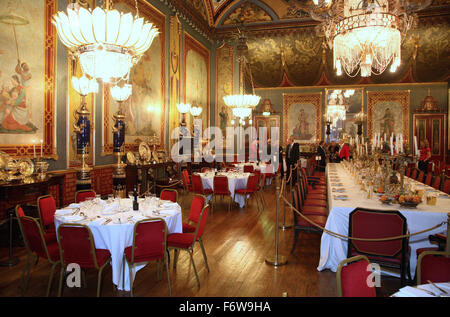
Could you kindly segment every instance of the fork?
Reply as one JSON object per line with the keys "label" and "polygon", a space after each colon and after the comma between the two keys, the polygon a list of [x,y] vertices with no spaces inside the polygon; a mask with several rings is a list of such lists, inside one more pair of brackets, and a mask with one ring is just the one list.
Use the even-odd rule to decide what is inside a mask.
{"label": "fork", "polygon": [[441,292],[448,295],[449,293],[443,289],[436,285],[436,284],[429,280],[427,280],[428,283],[432,285]]}

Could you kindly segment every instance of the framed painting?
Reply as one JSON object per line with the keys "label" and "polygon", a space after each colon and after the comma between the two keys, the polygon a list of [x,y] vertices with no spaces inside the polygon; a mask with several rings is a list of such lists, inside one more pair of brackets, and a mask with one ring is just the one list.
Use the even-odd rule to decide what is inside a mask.
{"label": "framed painting", "polygon": [[280,115],[270,115],[266,116],[262,115],[254,115],[253,118],[253,125],[256,129],[259,137],[260,130],[258,129],[266,127],[267,131],[267,139],[271,139],[272,137],[271,132],[271,128],[281,128],[280,125]]}
{"label": "framed painting", "polygon": [[226,140],[226,128],[232,126],[231,121],[233,118],[232,110],[225,103],[223,97],[233,93],[234,61],[233,47],[225,44],[223,46],[217,49],[216,56],[216,83],[217,81],[216,99],[215,125],[221,129],[223,138]]}
{"label": "framed painting", "polygon": [[15,157],[40,155],[42,146],[42,155],[46,158],[57,159],[55,127],[55,82],[56,30],[51,23],[51,17],[56,11],[56,1],[50,0],[25,0],[21,1],[0,1],[0,135],[0,149]]}
{"label": "framed painting", "polygon": [[388,139],[392,133],[395,135],[402,133],[404,141],[408,142],[409,138],[409,120],[410,98],[410,90],[405,91],[367,91],[367,126],[368,138],[372,139],[374,133],[379,133],[383,138],[385,133]]}
{"label": "framed painting", "polygon": [[[138,145],[138,140],[150,140],[156,143],[157,147],[164,147],[165,107],[165,35],[166,19],[165,15],[146,2],[141,0],[139,3],[139,15],[145,19],[153,23],[157,28],[159,33],[149,48],[130,72],[130,82],[132,85],[132,94],[128,100],[123,103],[125,118],[126,129],[125,144],[125,151],[134,150]],[[103,127],[103,142],[102,155],[111,154],[113,149],[112,139],[113,141],[112,126],[114,125],[113,114],[118,111],[118,103],[111,97],[109,84],[105,84],[103,94],[104,98],[103,117],[104,122]],[[135,14],[135,0],[121,0],[114,3],[114,7],[122,12],[131,12]]]}
{"label": "framed painting", "polygon": [[[188,103],[192,105],[195,103],[203,108],[202,112],[198,118],[202,120],[202,127],[203,131],[209,127],[210,117],[209,101],[210,99],[210,51],[186,32],[184,34],[184,103]],[[193,126],[193,119],[191,114],[185,119],[188,127]]]}
{"label": "framed painting", "polygon": [[321,130],[322,116],[321,112],[322,106],[322,92],[318,93],[292,94],[283,94],[283,144],[285,145],[286,141],[289,136],[293,136],[295,141],[300,144],[305,144],[316,143],[321,137]]}

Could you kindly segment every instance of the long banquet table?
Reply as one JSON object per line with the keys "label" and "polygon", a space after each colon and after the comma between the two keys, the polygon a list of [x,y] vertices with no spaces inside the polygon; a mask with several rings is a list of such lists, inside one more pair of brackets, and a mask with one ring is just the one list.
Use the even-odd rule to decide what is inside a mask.
{"label": "long banquet table", "polygon": [[[388,205],[380,203],[378,195],[373,195],[373,199],[368,199],[366,191],[361,190],[361,186],[355,182],[350,172],[340,163],[328,163],[326,169],[328,200],[328,208],[329,212],[325,228],[330,231],[344,235],[348,235],[348,230],[349,214],[357,207],[388,210],[397,210],[406,217],[409,233],[415,233],[447,221],[447,215],[450,211],[450,196],[447,195],[421,183],[408,179],[408,181],[414,184],[417,189],[422,189],[426,192],[434,191],[437,195],[437,200],[436,205],[429,205],[423,202],[415,208],[408,208],[395,204]],[[319,264],[317,269],[320,271],[327,269],[336,272],[338,266],[341,261],[347,258],[347,239],[334,236],[324,232],[321,237],[320,258]],[[428,241],[428,235],[447,232],[445,224],[433,230],[410,237],[409,242],[411,248],[410,267],[412,277],[414,277],[416,268],[417,261],[416,250],[419,248],[430,247],[436,247]],[[335,199],[335,195],[344,195],[348,196],[346,200]],[[342,185],[338,187],[334,179],[336,175]],[[334,192],[338,188],[343,188],[346,192]],[[330,171],[333,171],[333,176],[330,176]],[[393,273],[384,272],[388,274]]]}
{"label": "long banquet table", "polygon": [[[182,232],[182,220],[181,207],[176,203],[159,200],[159,198],[151,197],[143,199],[139,198],[139,210],[133,212],[131,199],[117,199],[108,201],[104,201],[97,198],[92,201],[87,201],[80,204],[72,204],[63,209],[58,209],[55,214],[55,225],[57,229],[61,223],[79,223],[87,225],[90,229],[93,235],[96,248],[109,250],[111,254],[112,280],[119,290],[123,290],[130,291],[130,283],[128,271],[128,265],[125,260],[125,279],[123,288],[123,256],[125,247],[132,246],[134,226],[137,221],[149,218],[161,218],[167,223],[168,234]],[[139,264],[133,266],[133,280],[137,271],[144,267],[146,263]]]}

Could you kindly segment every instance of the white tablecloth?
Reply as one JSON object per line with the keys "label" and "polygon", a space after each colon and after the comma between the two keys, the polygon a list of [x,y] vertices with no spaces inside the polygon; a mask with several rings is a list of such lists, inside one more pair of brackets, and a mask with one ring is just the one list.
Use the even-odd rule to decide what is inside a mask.
{"label": "white tablecloth", "polygon": [[[450,212],[450,199],[438,198],[435,206],[428,205],[424,202],[412,209],[406,209],[398,204],[386,205],[380,202],[377,195],[374,195],[373,199],[367,199],[367,192],[361,190],[360,186],[353,179],[352,175],[340,163],[329,163],[326,170],[327,174],[328,198],[328,203],[329,213],[325,228],[328,230],[344,235],[348,235],[348,228],[349,214],[357,207],[362,207],[374,209],[397,210],[406,217],[409,233],[414,233],[434,226],[447,220],[447,213]],[[318,268],[319,271],[329,269],[336,272],[339,263],[343,260],[347,258],[347,239],[339,238],[323,232],[321,240],[320,257]],[[416,251],[419,248],[430,247],[436,247],[428,241],[428,235],[446,232],[446,225],[428,232],[410,237],[409,241],[411,249],[410,266],[412,278],[415,274],[417,260]],[[335,177],[329,175],[330,169],[335,170],[338,177],[343,186],[339,187],[333,186],[336,182],[330,181],[330,178]],[[347,195],[349,200],[338,200],[334,199],[334,195]],[[341,193],[333,192],[332,188],[344,188],[345,192]],[[422,184],[424,189],[432,189]]]}
{"label": "white tablecloth", "polygon": [[[250,173],[243,173],[225,172],[221,172],[216,175],[223,175],[227,176],[229,189],[232,198],[234,196],[235,190],[240,189],[245,189],[247,185],[247,181]],[[214,189],[214,178],[215,174],[210,172],[205,173],[198,173],[201,177],[204,189]],[[244,197],[241,195],[235,195],[235,202],[238,203],[241,208],[244,207],[245,201]]]}
{"label": "white tablecloth", "polygon": [[[248,162],[246,163],[241,163],[235,164],[235,167],[239,169],[242,173],[244,170],[244,166],[247,165],[252,165],[254,169],[259,171],[263,174],[270,173],[275,173],[274,166],[270,164],[260,163],[259,165],[256,163],[252,162]],[[265,183],[266,185],[270,185],[272,181],[270,178],[267,178]]]}
{"label": "white tablecloth", "polygon": [[[55,221],[56,229],[61,223],[74,222],[85,224],[89,227],[93,235],[96,248],[109,250],[111,254],[112,277],[113,283],[121,290],[130,291],[130,283],[128,269],[128,265],[125,260],[125,288],[122,287],[123,267],[123,256],[125,248],[132,245],[133,241],[133,232],[135,222],[149,217],[160,218],[164,219],[167,225],[168,230],[168,234],[182,232],[182,219],[181,208],[178,204],[165,201],[161,207],[156,207],[156,203],[159,199],[153,197],[153,204],[148,200],[140,199],[138,211],[132,211],[132,203],[130,199],[121,199],[119,207],[118,200],[113,204],[97,200],[98,205],[90,205],[85,203],[68,205],[71,207],[80,207],[80,211],[86,215],[87,220],[77,221],[73,221],[73,217],[65,213],[74,211],[74,209],[60,209],[55,212]],[[134,265],[133,270],[133,280],[137,271],[145,266],[146,262],[142,264]],[[104,224],[107,219],[113,219],[110,223]],[[159,209],[159,216],[155,211]]]}
{"label": "white tablecloth", "polygon": [[437,286],[430,284],[424,284],[413,287],[411,286],[407,286],[402,288],[397,292],[390,296],[395,297],[450,297],[450,283],[433,283]]}

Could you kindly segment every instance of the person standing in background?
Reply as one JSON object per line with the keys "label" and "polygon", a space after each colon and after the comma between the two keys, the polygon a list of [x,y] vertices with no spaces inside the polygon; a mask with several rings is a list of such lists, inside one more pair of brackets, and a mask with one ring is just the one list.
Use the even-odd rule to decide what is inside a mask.
{"label": "person standing in background", "polygon": [[[286,162],[287,168],[286,172],[286,177],[290,177],[289,176],[291,172],[295,167],[300,157],[299,146],[299,144],[294,142],[294,136],[290,136],[287,141],[288,144],[286,148]],[[297,173],[293,171],[292,174],[291,184],[295,184],[297,179]]]}
{"label": "person standing in background", "polygon": [[341,139],[340,138],[339,145],[340,145],[339,156],[340,160],[348,160],[350,156],[350,149],[348,144],[343,141],[345,140]]}
{"label": "person standing in background", "polygon": [[420,153],[418,165],[419,170],[426,172],[427,172],[428,166],[429,161],[431,157],[431,150],[429,145],[428,140],[425,139],[420,141]]}
{"label": "person standing in background", "polygon": [[324,148],[324,141],[320,141],[317,150],[319,157],[320,155],[320,160],[318,164],[318,170],[321,171],[325,171],[326,163],[326,152]]}

